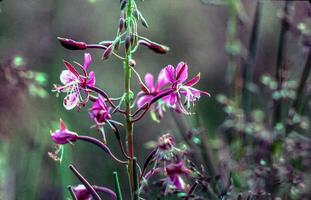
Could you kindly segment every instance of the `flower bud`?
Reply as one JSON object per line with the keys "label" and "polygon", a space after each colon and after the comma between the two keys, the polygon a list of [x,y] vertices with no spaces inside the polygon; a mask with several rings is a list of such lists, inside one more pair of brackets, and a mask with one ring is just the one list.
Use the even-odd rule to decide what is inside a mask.
{"label": "flower bud", "polygon": [[169,47],[165,46],[166,45],[161,45],[151,41],[141,40],[139,40],[138,43],[146,46],[150,49],[157,53],[162,54],[164,54],[168,52],[169,51]]}
{"label": "flower bud", "polygon": [[77,133],[73,132],[68,130],[65,124],[61,119],[60,121],[60,128],[61,129],[57,130],[51,134],[51,138],[55,143],[60,144],[66,144],[71,142],[75,142],[76,141],[78,137]]}
{"label": "flower bud", "polygon": [[132,40],[132,36],[131,35],[127,35],[125,41],[125,49],[127,52],[130,48]]}
{"label": "flower bud", "polygon": [[119,32],[122,32],[125,24],[125,22],[124,18],[120,18],[119,23]]}
{"label": "flower bud", "polygon": [[83,42],[78,42],[74,40],[65,38],[58,37],[57,39],[59,40],[63,47],[64,47],[71,50],[85,50],[87,48],[87,44]]}
{"label": "flower bud", "polygon": [[120,0],[120,8],[122,11],[125,7],[127,3],[127,0]]}
{"label": "flower bud", "polygon": [[129,65],[132,67],[136,66],[136,61],[132,59],[129,61]]}
{"label": "flower bud", "polygon": [[114,47],[112,44],[108,46],[108,47],[104,52],[102,56],[102,60],[105,60],[109,58],[113,51]]}

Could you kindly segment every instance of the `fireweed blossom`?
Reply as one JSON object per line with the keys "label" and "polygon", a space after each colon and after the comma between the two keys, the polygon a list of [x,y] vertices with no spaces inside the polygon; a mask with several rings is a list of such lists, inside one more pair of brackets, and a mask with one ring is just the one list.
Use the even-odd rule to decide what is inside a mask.
{"label": "fireweed blossom", "polygon": [[172,163],[168,165],[167,164],[166,170],[167,176],[164,181],[165,186],[166,184],[166,189],[165,193],[167,193],[169,189],[173,189],[177,190],[186,191],[188,187],[187,186],[183,178],[183,177],[187,178],[190,175],[191,171],[185,164],[184,161],[180,161],[176,163]]}
{"label": "fireweed blossom", "polygon": [[[87,74],[87,70],[92,60],[91,56],[89,53],[85,53],[84,56],[84,64],[82,67],[80,64],[76,63],[82,70],[84,74],[79,74],[77,70],[69,63],[66,61],[64,61],[64,64],[67,69],[68,70],[63,70],[60,76],[60,79],[63,84],[63,86],[61,86],[55,85],[53,91],[55,91],[59,93],[62,92],[67,93],[66,97],[64,99],[63,104],[66,109],[69,110],[73,109],[74,107],[82,105],[87,101],[88,97],[88,93],[86,89],[87,86],[94,86],[95,84],[95,75],[93,71]],[[82,100],[84,99],[81,94],[81,90],[83,90],[87,96],[86,100]]]}
{"label": "fireweed blossom", "polygon": [[[145,82],[146,85],[142,85],[142,91],[138,93],[138,97],[137,104],[138,108],[144,107],[143,106],[147,103],[148,103],[161,92],[161,90],[168,82],[165,76],[165,71],[162,69],[159,73],[156,84],[154,81],[154,77],[151,73],[147,73],[144,78]],[[157,121],[163,117],[163,113],[165,110],[165,103],[160,99],[155,103],[150,106],[151,115],[154,120]]]}
{"label": "fireweed blossom", "polygon": [[[86,189],[84,185],[80,184],[79,185],[72,187],[72,191],[73,191],[78,200],[89,200],[93,199],[90,192]],[[117,200],[117,198],[115,192],[114,192],[108,188],[99,186],[93,186],[96,192],[101,192],[105,194],[107,198],[108,197],[112,200]]]}
{"label": "fireweed blossom", "polygon": [[75,142],[78,138],[78,134],[74,132],[68,130],[66,126],[66,125],[63,120],[60,120],[60,128],[61,129],[57,130],[51,134],[51,138],[55,143],[60,145]]}
{"label": "fireweed blossom", "polygon": [[[177,111],[186,114],[190,114],[187,109],[191,108],[190,107],[191,103],[194,104],[194,102],[198,100],[200,98],[201,94],[205,95],[210,96],[210,94],[206,92],[197,89],[193,87],[196,83],[197,84],[200,79],[200,74],[197,75],[190,80],[186,81],[188,78],[188,66],[185,62],[181,62],[177,65],[176,69],[171,65],[166,66],[164,70],[165,70],[165,75],[167,80],[171,85],[173,92],[169,95],[163,98],[164,102],[169,105]],[[182,101],[182,96],[186,97],[185,98],[185,99],[187,110],[184,106],[184,104]]]}
{"label": "fireweed blossom", "polygon": [[105,101],[102,96],[99,95],[97,99],[93,104],[91,108],[89,110],[90,118],[93,119],[98,126],[103,125],[110,120],[111,120],[111,114],[110,116],[111,107],[108,107],[105,102]]}
{"label": "fireweed blossom", "polygon": [[164,161],[164,162],[172,160],[177,154],[181,152],[181,150],[176,147],[175,140],[169,133],[164,135],[159,138],[157,143],[155,157],[156,162],[160,161]]}

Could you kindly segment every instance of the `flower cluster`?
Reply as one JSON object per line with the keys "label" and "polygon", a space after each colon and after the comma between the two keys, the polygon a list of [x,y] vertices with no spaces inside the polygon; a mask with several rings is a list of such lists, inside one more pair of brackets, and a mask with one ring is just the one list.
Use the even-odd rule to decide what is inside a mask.
{"label": "flower cluster", "polygon": [[[134,0],[120,0],[121,12],[117,34],[113,40],[99,42],[95,44],[59,37],[58,39],[65,48],[72,50],[100,49],[102,53],[102,61],[114,56],[123,61],[125,83],[124,92],[121,97],[111,98],[107,92],[96,85],[94,70],[88,73],[92,60],[90,53],[84,53],[84,65],[74,62],[77,67],[64,60],[65,70],[61,71],[60,78],[62,85],[54,85],[54,91],[58,93],[66,93],[63,104],[67,110],[85,107],[89,101],[93,103],[88,110],[89,116],[94,123],[93,127],[97,128],[103,134],[103,140],[69,131],[63,121],[60,122],[60,128],[51,134],[52,140],[59,146],[80,141],[88,142],[102,149],[110,158],[118,163],[127,165],[130,179],[132,199],[138,200],[141,191],[137,188],[143,188],[143,182],[158,174],[162,176],[161,182],[164,188],[164,194],[174,191],[188,192],[190,188],[185,179],[191,175],[192,171],[188,166],[188,162],[183,151],[176,147],[174,139],[169,133],[159,138],[157,145],[146,160],[142,171],[138,175],[137,162],[134,154],[133,131],[134,124],[141,119],[149,110],[154,120],[159,121],[167,108],[171,108],[179,113],[191,114],[190,107],[203,95],[209,96],[209,93],[193,88],[200,81],[200,73],[188,81],[188,66],[185,62],[181,62],[175,67],[168,65],[159,72],[156,82],[153,75],[149,73],[144,77],[144,82],[134,68],[137,64],[132,55],[142,45],[155,52],[161,54],[167,53],[169,48],[137,34],[137,22],[140,21],[143,26],[148,27],[147,23],[138,8]],[[75,187],[70,187],[73,199],[86,200],[92,199],[101,200],[97,192],[101,192],[108,195],[110,199],[122,199],[120,187],[116,172],[114,172],[115,176],[116,193],[107,188],[92,185],[70,164],[70,168],[83,185],[79,185]],[[108,123],[117,140],[124,160],[117,158],[108,147],[104,127]],[[141,91],[137,93],[136,98],[130,87],[131,83],[131,72],[135,72],[138,78],[138,83],[141,87]],[[119,127],[124,125],[112,119],[115,113],[124,116],[126,137],[120,134]],[[123,146],[122,138],[126,138],[127,152]],[[153,162],[155,166],[147,172],[148,165]],[[125,48],[119,48],[122,44]],[[126,50],[121,53],[121,49]]]}
{"label": "flower cluster", "polygon": [[190,114],[189,109],[191,105],[200,98],[201,94],[205,95],[210,96],[210,94],[204,91],[199,90],[193,87],[193,86],[199,82],[200,78],[200,73],[188,81],[188,66],[185,62],[180,62],[175,69],[171,64],[167,66],[159,72],[157,83],[154,83],[154,76],[149,73],[145,75],[145,84],[142,83],[142,91],[138,94],[139,98],[137,101],[137,106],[140,108],[149,103],[164,93],[166,95],[159,99],[158,99],[156,103],[150,107],[153,118],[157,121],[163,117],[163,113],[166,107],[172,108],[176,111],[185,114]]}

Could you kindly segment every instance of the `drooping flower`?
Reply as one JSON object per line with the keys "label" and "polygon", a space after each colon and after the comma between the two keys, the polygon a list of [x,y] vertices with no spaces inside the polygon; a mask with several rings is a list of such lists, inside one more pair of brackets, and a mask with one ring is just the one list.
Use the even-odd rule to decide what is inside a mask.
{"label": "drooping flower", "polygon": [[111,108],[106,105],[105,100],[101,97],[103,96],[99,96],[95,102],[94,102],[92,106],[89,110],[90,117],[94,120],[97,125],[101,125],[105,123],[112,118],[110,114]]}
{"label": "drooping flower", "polygon": [[[90,192],[86,189],[84,185],[80,184],[78,185],[72,188],[72,189],[74,193],[78,200],[91,200],[92,198],[92,196]],[[108,188],[100,186],[94,186],[96,185],[92,186],[96,192],[101,192],[112,200],[116,200],[117,198],[115,192]]]}
{"label": "drooping flower", "polygon": [[166,133],[168,134],[163,135],[158,139],[157,146],[157,150],[155,154],[155,159],[158,161],[169,161],[173,159],[180,151],[176,146],[174,138],[170,135],[172,134]]}
{"label": "drooping flower", "polygon": [[92,61],[91,56],[89,53],[85,53],[84,56],[84,64],[82,67],[80,64],[76,63],[82,70],[83,74],[79,74],[77,70],[68,62],[64,60],[64,65],[66,66],[67,70],[63,70],[60,76],[60,79],[63,84],[64,85],[60,86],[55,85],[54,87],[54,91],[59,92],[63,92],[67,93],[66,97],[65,97],[63,102],[64,106],[67,110],[70,110],[77,106],[83,105],[87,99],[87,97],[84,101],[83,98],[81,94],[81,90],[85,91],[86,96],[88,93],[85,89],[89,86],[94,86],[95,84],[95,75],[93,71],[87,74],[87,70],[91,62]]}
{"label": "drooping flower", "polygon": [[55,143],[60,144],[60,145],[69,143],[74,142],[77,140],[78,136],[78,134],[74,132],[68,130],[66,126],[66,125],[63,120],[60,120],[60,128],[61,129],[57,130],[51,134],[51,138]]}
{"label": "drooping flower", "polygon": [[184,191],[187,189],[187,186],[183,178],[184,177],[188,177],[188,176],[191,172],[191,170],[185,165],[184,161],[180,161],[176,163],[172,163],[168,165],[167,164],[166,171],[168,176],[165,180],[166,185],[167,183],[167,188],[171,188]]}
{"label": "drooping flower", "polygon": [[[137,106],[140,108],[151,101],[154,97],[160,93],[162,89],[168,82],[165,76],[165,71],[161,70],[158,76],[156,84],[153,75],[149,73],[146,74],[144,78],[145,80],[145,84],[141,84],[142,91],[138,94]],[[163,111],[165,111],[165,106],[164,102],[160,99],[155,103],[151,105],[150,109],[152,117],[155,121],[157,121],[163,117]]]}
{"label": "drooping flower", "polygon": [[197,84],[200,79],[200,74],[197,75],[190,80],[187,81],[188,77],[188,66],[185,62],[181,62],[177,65],[176,69],[171,65],[169,65],[165,67],[165,75],[168,82],[172,84],[172,88],[174,92],[173,92],[169,95],[163,98],[164,101],[176,110],[185,114],[190,114],[184,106],[184,101],[183,103],[182,97],[185,97],[186,104],[187,108],[189,108],[191,104],[198,100],[200,98],[201,94],[205,95],[210,96],[210,94],[206,92],[197,89],[193,87],[196,83]]}

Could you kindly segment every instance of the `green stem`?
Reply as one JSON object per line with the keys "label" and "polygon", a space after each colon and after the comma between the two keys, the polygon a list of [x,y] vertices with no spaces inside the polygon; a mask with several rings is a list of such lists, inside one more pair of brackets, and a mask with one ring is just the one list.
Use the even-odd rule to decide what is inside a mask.
{"label": "green stem", "polygon": [[[128,154],[130,158],[129,167],[128,167],[132,194],[134,194],[134,177],[132,168],[133,162],[134,153],[133,140],[133,123],[131,119],[131,91],[130,87],[131,79],[131,66],[129,65],[131,58],[132,60],[132,56],[131,49],[132,51],[132,46],[130,45],[129,49],[126,50],[126,53],[124,63],[124,77],[125,98],[126,126],[126,133],[128,149]],[[132,19],[134,7],[134,2],[133,0],[129,0],[128,2],[127,9],[127,16],[126,21],[127,27],[126,31],[127,35],[133,35],[132,30]]]}
{"label": "green stem", "polygon": [[115,182],[115,186],[117,198],[117,200],[122,200],[122,196],[121,189],[118,177],[118,174],[115,170],[115,172],[113,172]]}

